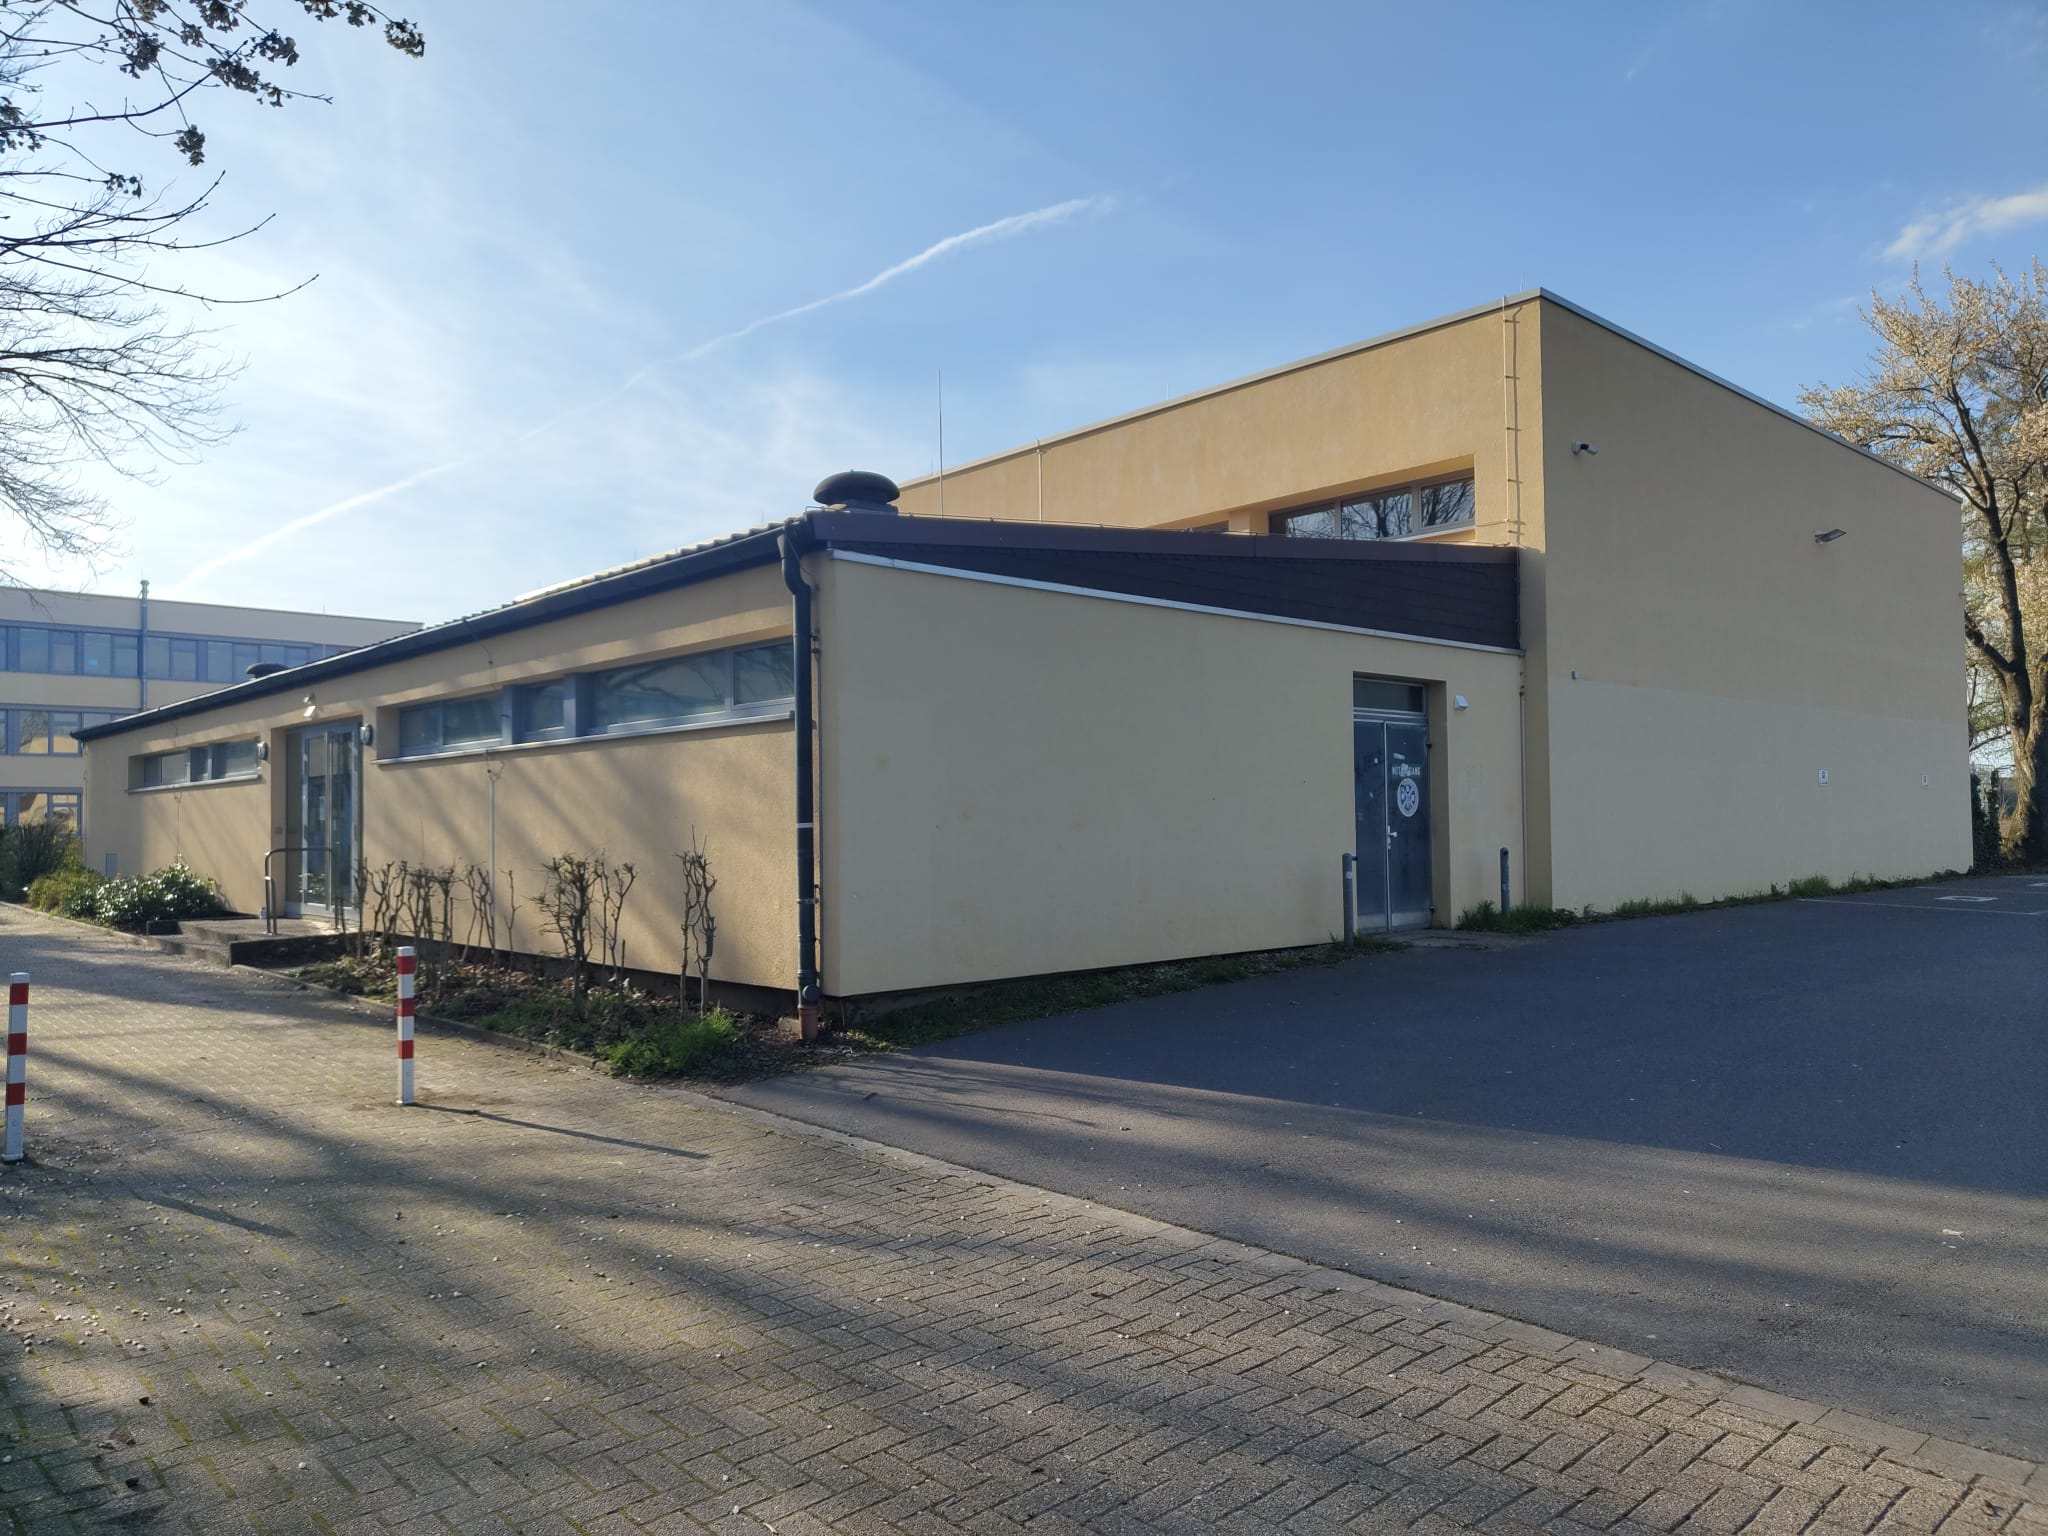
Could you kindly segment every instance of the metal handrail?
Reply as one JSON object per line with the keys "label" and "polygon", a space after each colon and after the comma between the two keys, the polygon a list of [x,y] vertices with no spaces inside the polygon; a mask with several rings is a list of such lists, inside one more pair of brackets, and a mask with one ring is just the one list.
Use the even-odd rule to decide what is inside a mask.
{"label": "metal handrail", "polygon": [[278,931],[277,922],[278,914],[271,863],[274,856],[280,853],[297,853],[322,852],[328,854],[331,860],[341,851],[331,845],[280,845],[265,853],[263,864],[264,903],[262,916],[266,935],[275,936]]}

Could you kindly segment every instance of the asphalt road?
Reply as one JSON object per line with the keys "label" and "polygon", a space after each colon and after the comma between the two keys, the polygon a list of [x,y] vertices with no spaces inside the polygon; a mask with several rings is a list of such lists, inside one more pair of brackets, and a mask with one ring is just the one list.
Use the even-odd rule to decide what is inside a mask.
{"label": "asphalt road", "polygon": [[910,1053],[753,1085],[733,1097],[784,1114],[1282,1251],[2016,1456],[2048,1459],[2048,880],[2013,877],[1608,924],[1490,951],[1424,948],[992,1031]]}

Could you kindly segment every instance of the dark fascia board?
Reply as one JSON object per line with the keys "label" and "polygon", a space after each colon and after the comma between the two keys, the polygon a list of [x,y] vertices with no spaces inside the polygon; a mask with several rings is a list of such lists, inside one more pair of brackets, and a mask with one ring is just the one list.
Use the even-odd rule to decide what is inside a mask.
{"label": "dark fascia board", "polygon": [[1107,554],[1226,557],[1249,560],[1307,560],[1369,563],[1514,564],[1519,554],[1513,547],[1422,541],[1338,541],[1234,534],[1111,528],[1087,525],[1019,523],[865,513],[814,512],[809,516],[809,536],[820,545],[878,552],[900,545]]}
{"label": "dark fascia board", "polygon": [[1020,549],[1050,552],[1224,556],[1247,560],[1311,560],[1377,563],[1513,564],[1518,554],[1513,548],[1421,542],[1354,542],[1046,524],[1025,524],[813,510],[800,517],[534,595],[514,603],[76,732],[77,739],[87,742],[294,690],[778,561],[778,539],[787,530],[804,547],[845,547],[880,552],[894,546]]}
{"label": "dark fascia board", "polygon": [[658,558],[614,573],[545,592],[483,613],[433,626],[372,645],[74,732],[78,740],[90,741],[309,686],[316,683],[407,660],[778,561],[778,538],[792,520]]}

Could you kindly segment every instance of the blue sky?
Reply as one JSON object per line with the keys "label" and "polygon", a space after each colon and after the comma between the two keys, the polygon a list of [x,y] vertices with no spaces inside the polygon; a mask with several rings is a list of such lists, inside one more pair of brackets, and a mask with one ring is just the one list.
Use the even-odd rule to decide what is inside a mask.
{"label": "blue sky", "polygon": [[[197,462],[112,488],[127,547],[98,571],[28,569],[30,579],[213,600],[441,619],[595,568],[790,514],[825,472],[857,465],[911,478],[936,464],[935,379],[943,368],[949,463],[1523,289],[1543,284],[1774,400],[1855,371],[1868,351],[1856,304],[1904,282],[1914,259],[1976,272],[2048,251],[2048,5],[2009,3],[1390,4],[998,3],[591,0],[573,26],[542,0],[410,0],[430,47],[413,63],[339,28],[301,27],[303,83],[337,98],[276,113],[229,101],[208,107],[221,224],[276,211],[276,223],[218,258],[206,276],[243,292],[319,277],[281,303],[216,313],[217,343],[243,366],[225,401],[238,435]],[[950,240],[990,225],[867,290],[815,308]]]}

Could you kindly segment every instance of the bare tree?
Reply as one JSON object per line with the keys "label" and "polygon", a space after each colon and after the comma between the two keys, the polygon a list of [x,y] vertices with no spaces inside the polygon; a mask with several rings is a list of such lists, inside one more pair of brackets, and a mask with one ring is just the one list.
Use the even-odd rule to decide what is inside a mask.
{"label": "bare tree", "polygon": [[586,988],[597,886],[597,872],[590,857],[566,853],[555,856],[543,868],[544,887],[536,901],[544,926],[554,933],[570,968],[572,1004],[580,1015]]}
{"label": "bare tree", "polygon": [[1864,317],[1879,338],[1869,371],[1852,384],[1803,390],[1800,400],[1815,421],[1954,495],[1959,505],[1965,577],[1964,636],[1970,666],[2001,724],[2019,797],[2002,836],[2006,854],[2031,862],[2048,861],[2048,581],[2048,268],[2038,258],[2017,281],[1998,268],[1990,282],[1959,278],[1945,269],[1947,296],[1929,296],[1916,273],[1907,298],[1896,303],[1876,296]]}
{"label": "bare tree", "polygon": [[214,408],[223,371],[191,317],[211,305],[256,302],[279,295],[208,293],[180,280],[181,257],[240,238],[253,228],[207,228],[204,217],[219,176],[187,190],[145,175],[136,157],[162,157],[172,166],[205,166],[207,138],[195,115],[220,91],[276,108],[313,98],[280,83],[299,56],[297,41],[251,12],[378,29],[389,47],[416,58],[425,52],[421,31],[364,0],[0,0],[0,511],[19,524],[28,543],[56,557],[90,557],[106,549],[114,527],[103,502],[80,484],[78,471],[95,462],[134,475],[220,439]]}
{"label": "bare tree", "polygon": [[682,953],[678,991],[686,998],[688,977],[694,967],[699,983],[699,1014],[708,1009],[708,969],[715,943],[716,922],[711,909],[711,897],[717,883],[708,859],[708,844],[700,841],[693,826],[690,851],[675,855],[682,865],[683,887],[682,918]]}

